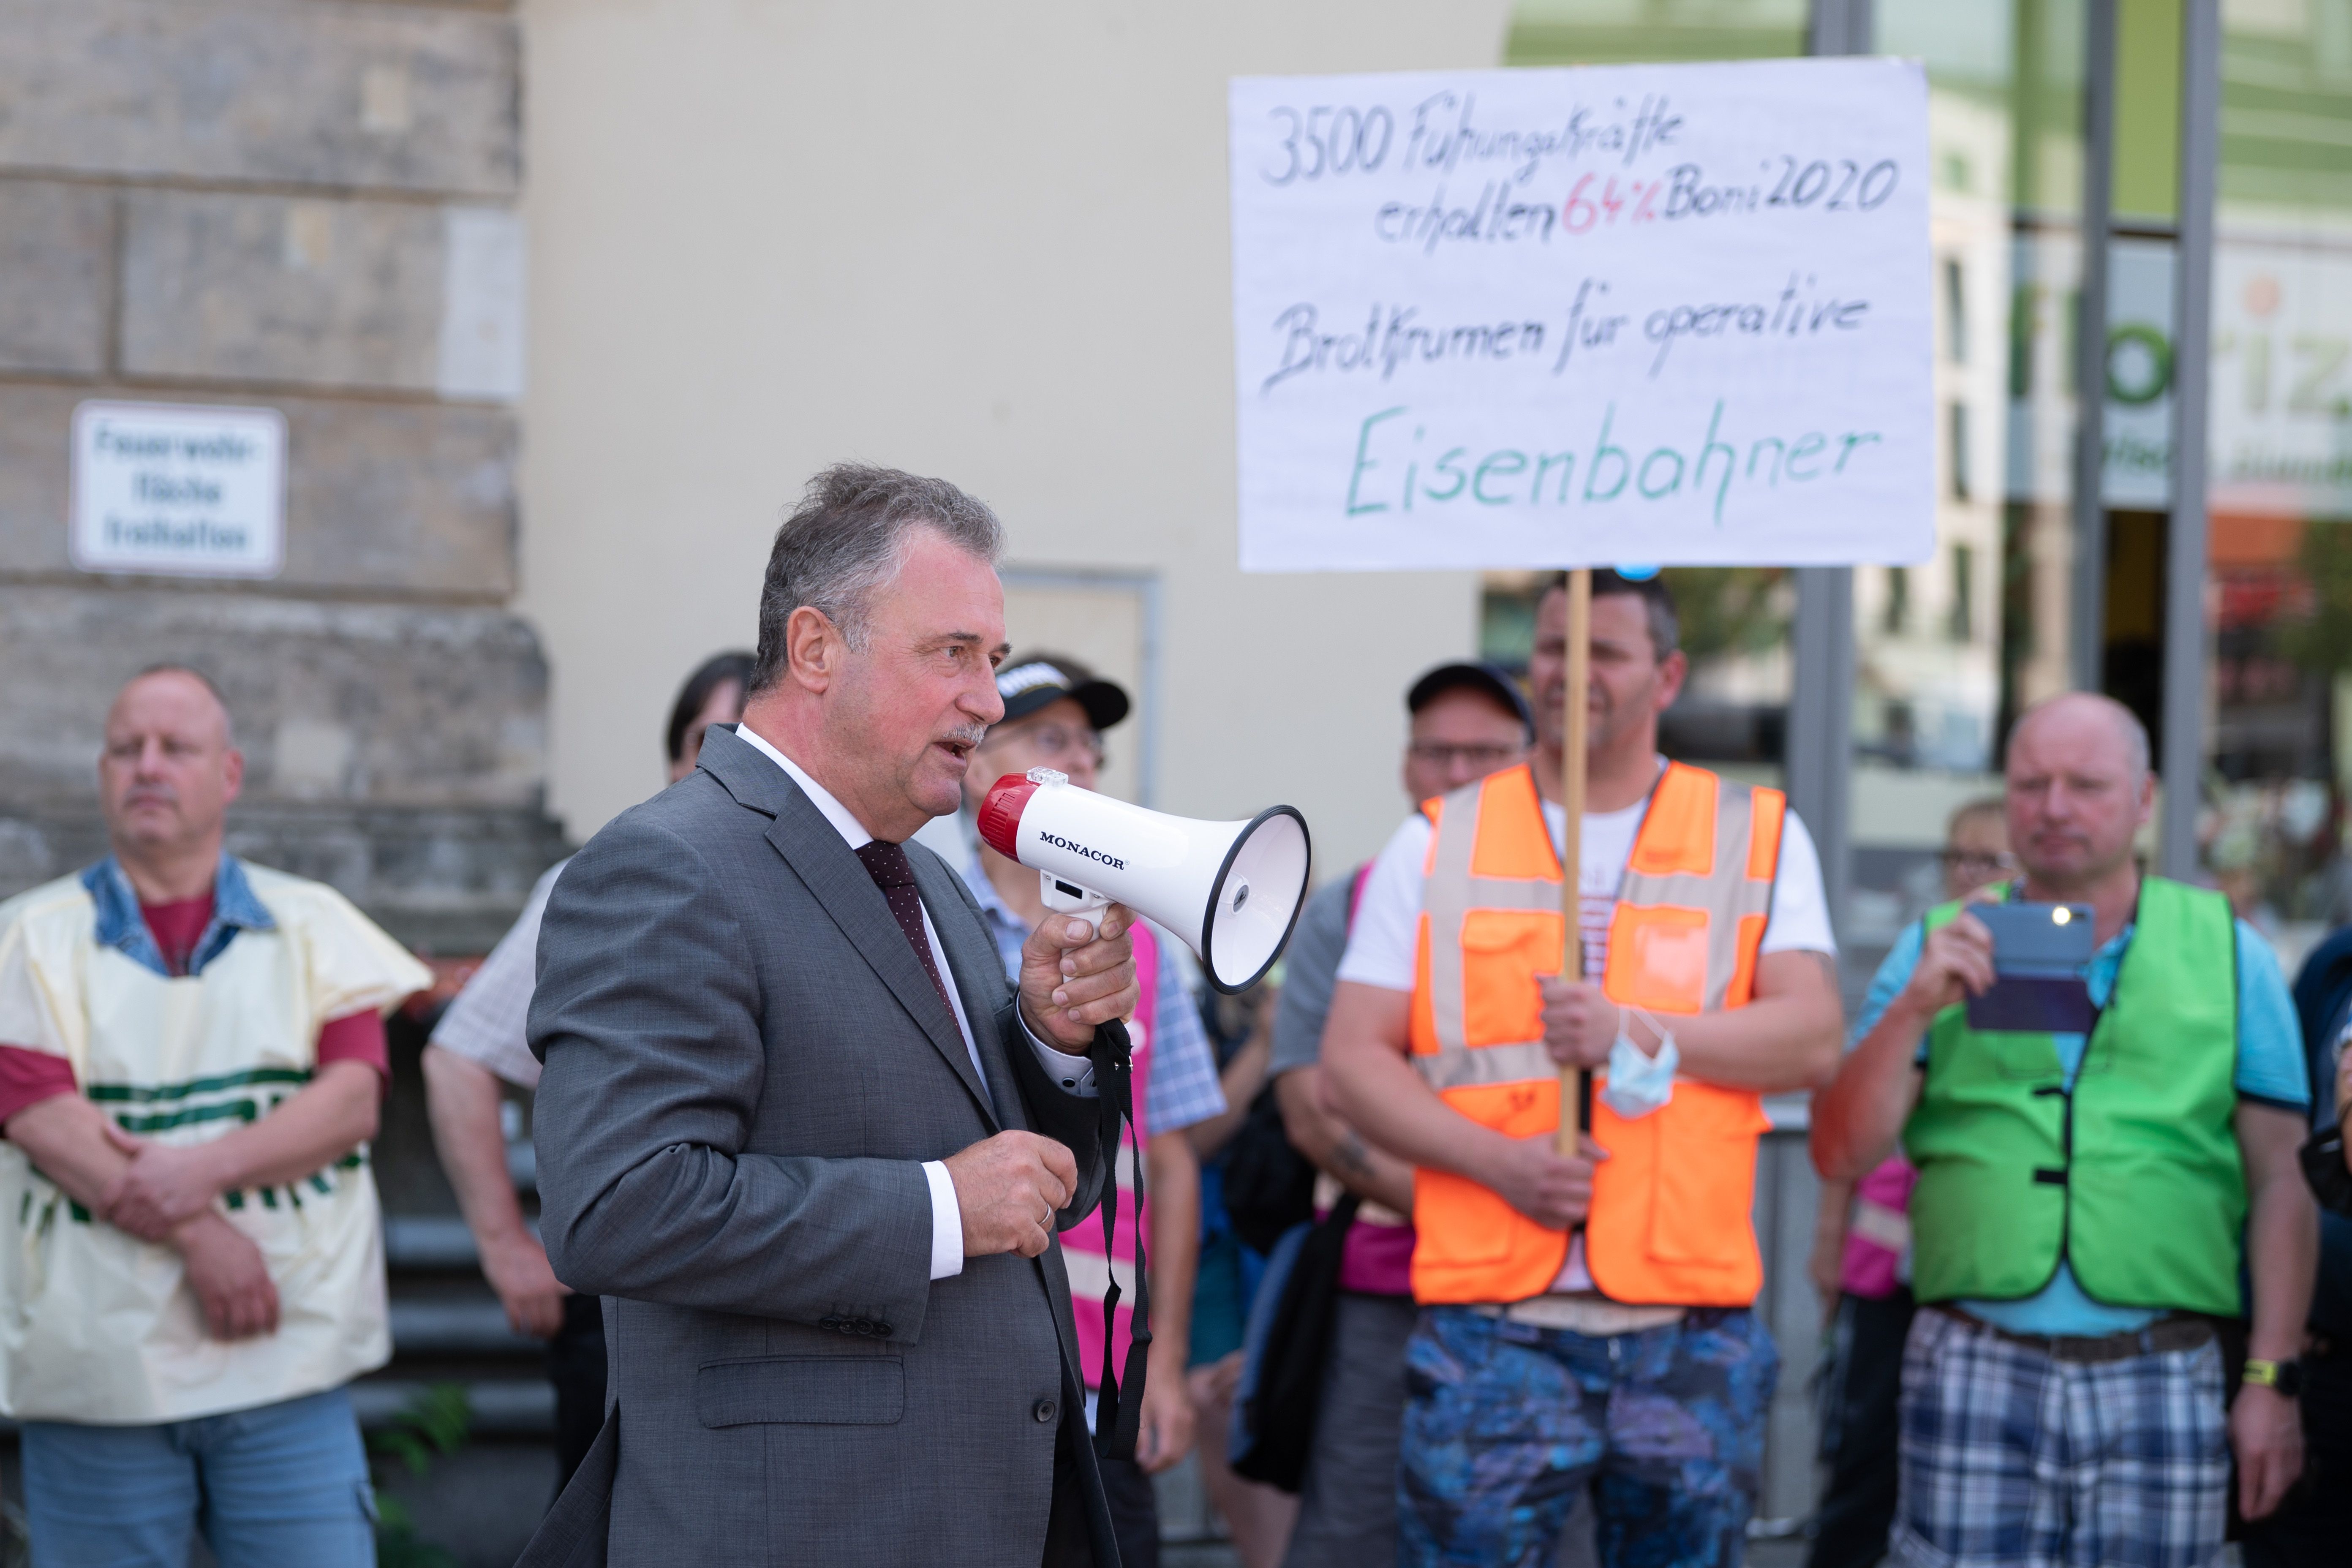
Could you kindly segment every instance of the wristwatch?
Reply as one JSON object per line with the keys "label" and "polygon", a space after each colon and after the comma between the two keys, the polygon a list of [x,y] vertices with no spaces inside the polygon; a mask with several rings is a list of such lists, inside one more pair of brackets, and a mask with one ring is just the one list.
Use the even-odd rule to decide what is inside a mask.
{"label": "wristwatch", "polygon": [[2242,1383],[2267,1387],[2290,1399],[2299,1397],[2302,1382],[2302,1366],[2298,1359],[2275,1361],[2250,1357],[2243,1365]]}

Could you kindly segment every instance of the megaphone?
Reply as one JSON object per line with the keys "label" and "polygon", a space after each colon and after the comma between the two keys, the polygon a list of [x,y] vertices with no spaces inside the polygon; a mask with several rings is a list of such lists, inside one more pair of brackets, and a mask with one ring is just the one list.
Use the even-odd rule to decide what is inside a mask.
{"label": "megaphone", "polygon": [[977,815],[979,836],[1000,854],[1040,872],[1044,902],[1056,912],[1083,916],[1118,900],[1178,934],[1200,959],[1213,987],[1228,994],[1243,991],[1264,976],[1286,945],[1305,898],[1310,858],[1308,833],[1301,813],[1289,805],[1276,805],[1245,821],[1202,822],[1158,813],[1073,784],[1056,769],[1038,768],[998,779]]}

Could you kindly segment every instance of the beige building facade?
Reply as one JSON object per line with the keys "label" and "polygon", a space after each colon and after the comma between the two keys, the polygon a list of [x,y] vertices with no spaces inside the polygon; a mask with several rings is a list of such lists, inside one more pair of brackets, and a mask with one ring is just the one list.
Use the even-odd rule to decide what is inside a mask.
{"label": "beige building facade", "polygon": [[1227,817],[1287,800],[1307,813],[1325,874],[1371,854],[1401,816],[1402,689],[1422,667],[1475,649],[1478,584],[1471,575],[1243,576],[1236,565],[1224,83],[1232,75],[1496,64],[1507,5],[742,5],[727,0],[529,0],[522,11],[530,79],[522,205],[531,242],[520,614],[539,633],[551,667],[550,806],[576,839],[659,784],[656,721],[683,670],[718,647],[751,642],[760,570],[776,519],[812,470],[850,458],[947,476],[993,503],[1010,526],[1008,617],[1013,641],[1086,657],[1136,687],[1143,710],[1112,737],[1111,788],[1182,815]]}
{"label": "beige building facade", "polygon": [[[753,644],[759,576],[775,521],[813,470],[851,458],[948,476],[994,503],[1011,527],[1007,615],[1013,642],[1079,655],[1130,686],[1139,712],[1114,736],[1108,788],[1188,816],[1232,816],[1284,799],[1307,812],[1328,870],[1369,856],[1400,816],[1401,690],[1424,665],[1475,648],[1479,585],[1469,576],[1245,577],[1236,570],[1224,92],[1232,75],[1497,63],[1508,6],[881,6],[726,0],[0,0],[0,895],[75,868],[103,849],[91,775],[106,696],[149,662],[192,659],[223,682],[253,767],[233,828],[241,853],[335,882],[410,942],[452,956],[486,948],[545,863],[661,784],[660,728],[678,680],[709,652]],[[287,422],[285,546],[275,575],[237,579],[86,570],[68,551],[73,410],[92,400],[274,410]]]}

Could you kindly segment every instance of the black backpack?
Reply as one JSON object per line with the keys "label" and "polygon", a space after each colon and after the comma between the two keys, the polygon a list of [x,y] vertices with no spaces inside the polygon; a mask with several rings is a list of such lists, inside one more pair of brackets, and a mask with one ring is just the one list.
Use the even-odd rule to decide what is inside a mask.
{"label": "black backpack", "polygon": [[1289,1142],[1272,1081],[1260,1090],[1224,1153],[1223,1203],[1234,1231],[1244,1244],[1260,1254],[1269,1253],[1283,1235],[1294,1226],[1312,1217],[1316,1169]]}
{"label": "black backpack", "polygon": [[[1290,1143],[1271,1079],[1252,1102],[1246,1116],[1224,1152],[1223,1204],[1236,1237],[1255,1251],[1266,1255],[1289,1229],[1312,1218],[1316,1170]],[[1349,920],[1350,929],[1370,869],[1370,862],[1352,872]]]}
{"label": "black backpack", "polygon": [[[2311,952],[2295,978],[2293,993],[2305,1041],[2315,1121],[2322,1120],[2332,1104],[2335,1085],[2324,1071],[2330,1044],[2344,1029],[2352,1013],[2352,926],[2336,932]],[[2336,1214],[2352,1215],[2352,1172],[2346,1165],[2342,1127],[2333,1126],[2314,1133],[2302,1149],[2302,1163],[2320,1205]]]}

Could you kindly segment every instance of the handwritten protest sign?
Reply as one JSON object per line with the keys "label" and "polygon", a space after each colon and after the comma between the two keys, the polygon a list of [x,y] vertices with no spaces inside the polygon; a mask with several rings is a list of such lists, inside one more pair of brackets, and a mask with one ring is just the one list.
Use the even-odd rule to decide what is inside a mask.
{"label": "handwritten protest sign", "polygon": [[1615,563],[1803,564],[1918,562],[1933,552],[1934,426],[1926,81],[1916,64],[1872,58],[1235,80],[1230,93],[1242,565],[1248,570],[1542,567]]}

